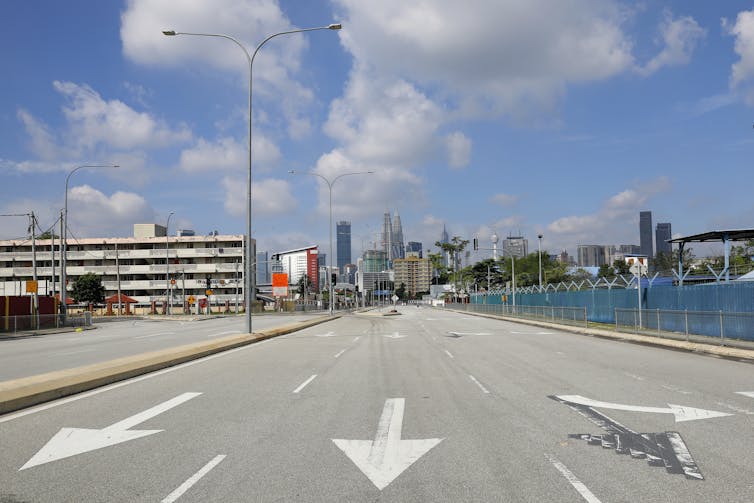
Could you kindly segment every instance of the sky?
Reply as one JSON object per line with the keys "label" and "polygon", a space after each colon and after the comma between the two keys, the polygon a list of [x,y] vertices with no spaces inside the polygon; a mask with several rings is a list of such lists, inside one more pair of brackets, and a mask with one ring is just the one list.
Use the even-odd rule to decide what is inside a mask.
{"label": "sky", "polygon": [[[68,194],[69,238],[131,236],[133,223],[165,223],[171,211],[170,231],[192,228],[198,233],[245,233],[248,127],[248,63],[241,49],[228,39],[183,35],[165,37],[161,30],[232,35],[251,52],[266,37],[277,32],[342,23],[344,28],[275,37],[260,50],[253,66],[253,232],[259,251],[280,251],[315,244],[328,253],[329,188],[314,172],[330,180],[344,173],[374,172],[340,178],[332,185],[333,221],[352,221],[353,260],[378,241],[384,212],[400,213],[405,239],[435,250],[444,225],[450,234],[491,247],[490,235],[524,235],[535,250],[538,233],[545,251],[575,254],[577,244],[639,244],[638,212],[651,209],[654,222],[671,222],[674,237],[714,230],[754,227],[754,128],[754,6],[751,2],[694,0],[626,2],[614,0],[380,0],[129,0],[8,0],[0,3],[0,214],[36,213],[44,230],[52,226],[64,204],[66,176],[80,165],[116,165],[120,168],[84,168],[71,175]],[[22,217],[0,217],[0,240],[26,236],[27,224]],[[471,260],[489,257],[489,250],[479,250]]]}

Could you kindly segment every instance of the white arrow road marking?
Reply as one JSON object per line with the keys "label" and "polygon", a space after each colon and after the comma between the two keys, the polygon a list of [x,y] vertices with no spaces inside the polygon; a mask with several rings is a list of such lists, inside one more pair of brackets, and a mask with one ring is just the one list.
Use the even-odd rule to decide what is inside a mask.
{"label": "white arrow road marking", "polygon": [[378,424],[377,431],[374,441],[366,440],[353,440],[331,439],[346,455],[370,480],[379,490],[383,489],[416,461],[444,439],[442,438],[407,440],[401,440],[405,398],[391,398],[386,401]]}
{"label": "white arrow road marking", "polygon": [[157,433],[164,430],[129,430],[133,427],[185,402],[201,394],[202,393],[185,393],[142,412],[115,423],[103,429],[63,428],[46,443],[19,471],[35,466],[58,460]]}
{"label": "white arrow road marking", "polygon": [[738,394],[752,398],[754,398],[754,391],[749,391],[745,392],[735,392]]}
{"label": "white arrow road marking", "polygon": [[559,395],[556,397],[564,401],[591,407],[604,408],[629,411],[655,413],[669,413],[674,415],[677,422],[728,416],[733,414],[690,407],[680,405],[668,404],[668,408],[637,406],[598,401],[594,400],[578,395]]}
{"label": "white arrow road marking", "polygon": [[395,339],[404,338],[408,336],[406,335],[402,335],[397,332],[395,332],[391,334],[382,334],[383,337]]}
{"label": "white arrow road marking", "polygon": [[333,332],[331,331],[325,334],[315,334],[316,337],[332,337],[337,335]]}
{"label": "white arrow road marking", "polygon": [[214,458],[177,488],[161,501],[161,503],[172,503],[177,500],[197,482],[223,460],[227,455],[219,455]]}

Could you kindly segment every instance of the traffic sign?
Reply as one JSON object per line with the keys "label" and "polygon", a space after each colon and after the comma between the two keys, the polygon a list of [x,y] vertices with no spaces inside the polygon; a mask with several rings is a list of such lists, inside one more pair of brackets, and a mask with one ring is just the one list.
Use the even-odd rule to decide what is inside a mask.
{"label": "traffic sign", "polygon": [[213,291],[211,289],[207,289],[205,292],[206,295],[209,296],[213,295]]}
{"label": "traffic sign", "polygon": [[194,304],[196,300],[194,296],[189,296],[187,300],[189,304]]}
{"label": "traffic sign", "polygon": [[34,280],[27,280],[26,283],[26,293],[37,293],[38,291],[38,281]]}

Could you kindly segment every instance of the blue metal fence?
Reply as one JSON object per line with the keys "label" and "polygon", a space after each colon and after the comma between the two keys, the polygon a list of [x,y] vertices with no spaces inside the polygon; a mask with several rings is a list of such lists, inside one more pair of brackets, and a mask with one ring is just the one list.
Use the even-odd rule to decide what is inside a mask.
{"label": "blue metal fence", "polygon": [[[739,283],[720,283],[697,285],[671,286],[667,285],[649,287],[642,285],[641,294],[641,309],[649,315],[653,311],[662,311],[718,313],[754,313],[754,282],[741,282]],[[595,288],[582,290],[516,294],[516,305],[522,306],[586,307],[589,322],[616,324],[616,310],[636,309],[639,297],[636,289],[618,289]],[[754,340],[754,317],[741,316],[737,317],[726,316],[723,329],[726,337],[748,340]],[[704,316],[693,319],[694,328],[693,333],[714,336],[719,336],[721,328],[719,320],[712,316]],[[512,304],[512,296],[475,294],[471,296],[471,304]],[[684,332],[686,320],[684,316],[663,318],[662,330]],[[652,318],[648,317],[646,323],[652,323]]]}

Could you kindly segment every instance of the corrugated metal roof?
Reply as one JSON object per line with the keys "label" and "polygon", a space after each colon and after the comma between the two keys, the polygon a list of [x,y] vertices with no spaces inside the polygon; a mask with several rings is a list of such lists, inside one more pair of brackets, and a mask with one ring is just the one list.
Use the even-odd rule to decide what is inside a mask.
{"label": "corrugated metal roof", "polygon": [[717,230],[668,240],[669,243],[719,241],[740,241],[750,239],[754,239],[754,229],[734,229],[732,230]]}

